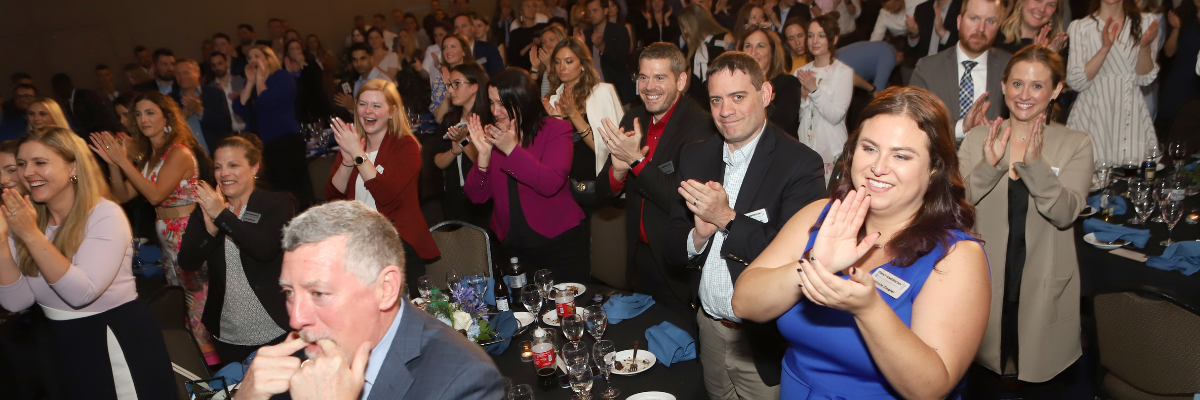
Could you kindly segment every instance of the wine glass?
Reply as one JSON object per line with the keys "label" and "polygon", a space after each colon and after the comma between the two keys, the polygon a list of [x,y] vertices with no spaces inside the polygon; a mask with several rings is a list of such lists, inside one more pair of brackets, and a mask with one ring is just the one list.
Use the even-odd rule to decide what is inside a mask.
{"label": "wine glass", "polygon": [[1134,156],[1130,155],[1125,155],[1122,159],[1122,167],[1124,170],[1124,178],[1129,181],[1136,177],[1138,174],[1139,161]]}
{"label": "wine glass", "polygon": [[601,305],[593,305],[586,308],[587,314],[585,320],[587,329],[594,339],[600,340],[606,329],[608,321],[606,313]]}
{"label": "wine glass", "polygon": [[611,399],[615,398],[620,394],[619,390],[611,386],[610,376],[615,364],[615,355],[616,351],[615,346],[612,341],[606,340],[598,340],[593,346],[593,359],[600,368],[605,378],[607,385],[607,390],[601,393],[604,398]]}
{"label": "wine glass", "polygon": [[476,299],[481,302],[483,301],[483,297],[487,288],[487,281],[485,277],[477,275],[472,275],[465,278],[465,282],[473,289]]}
{"label": "wine glass", "polygon": [[567,317],[560,318],[560,323],[565,337],[572,342],[578,342],[582,339],[586,326],[586,322],[578,312]]}
{"label": "wine glass", "polygon": [[513,400],[534,400],[532,386],[528,384],[520,384],[514,386],[509,397],[506,399]]}
{"label": "wine glass", "polygon": [[1174,171],[1181,171],[1186,160],[1187,154],[1187,147],[1185,142],[1181,141],[1172,141],[1168,147],[1168,154],[1174,162]]}
{"label": "wine glass", "polygon": [[535,282],[540,288],[542,298],[548,298],[550,291],[554,284],[553,271],[546,269],[540,269],[535,274]]}
{"label": "wine glass", "polygon": [[456,269],[451,268],[446,274],[446,279],[447,287],[453,292],[458,286],[462,284],[463,277],[461,273]]}
{"label": "wine glass", "polygon": [[593,372],[590,364],[586,361],[569,364],[568,370],[570,375],[569,380],[571,388],[575,393],[577,399],[590,399],[590,394],[593,384]]}
{"label": "wine glass", "polygon": [[1163,246],[1169,246],[1174,243],[1170,238],[1174,227],[1180,219],[1183,213],[1184,206],[1182,201],[1169,200],[1160,206],[1162,216],[1168,227],[1168,239],[1159,244]]}
{"label": "wine glass", "polygon": [[[1155,202],[1153,194],[1148,191],[1135,193],[1131,192],[1131,202],[1134,207],[1140,222],[1136,223],[1144,225],[1150,221],[1149,219],[1155,208]],[[1129,222],[1132,224],[1135,222]]]}
{"label": "wine glass", "polygon": [[428,300],[431,294],[434,287],[431,276],[425,275],[417,278],[417,283],[418,291],[422,298]]}
{"label": "wine glass", "polygon": [[587,362],[590,355],[590,351],[584,343],[576,341],[564,343],[560,350],[560,355],[563,359],[564,365],[571,365],[580,362]]}
{"label": "wine glass", "polygon": [[[1148,193],[1152,191],[1151,185],[1143,180],[1138,179],[1129,181],[1128,191],[1130,200],[1133,201],[1135,197],[1141,194]],[[1129,224],[1138,225],[1144,224],[1145,219],[1141,219],[1139,216],[1135,216],[1128,221]],[[1140,210],[1136,214],[1141,215]]]}
{"label": "wine glass", "polygon": [[[1096,161],[1096,177],[1099,189],[1103,189],[1107,187],[1110,182],[1112,169],[1112,165],[1106,161]],[[1093,187],[1098,186],[1094,184]]]}
{"label": "wine glass", "polygon": [[527,310],[534,316],[535,321],[540,320],[540,310],[543,304],[543,300],[540,293],[540,288],[534,284],[529,284],[521,289],[521,300]]}
{"label": "wine glass", "polygon": [[1145,151],[1145,158],[1148,160],[1153,160],[1157,161],[1158,158],[1162,156],[1162,145],[1158,142],[1156,138],[1150,136],[1147,140]]}
{"label": "wine glass", "polygon": [[[1171,182],[1171,178],[1163,178],[1165,179],[1158,180],[1152,183],[1152,195],[1157,205],[1160,205],[1169,199]],[[1161,216],[1154,216],[1156,217],[1149,222],[1163,223],[1164,221]]]}

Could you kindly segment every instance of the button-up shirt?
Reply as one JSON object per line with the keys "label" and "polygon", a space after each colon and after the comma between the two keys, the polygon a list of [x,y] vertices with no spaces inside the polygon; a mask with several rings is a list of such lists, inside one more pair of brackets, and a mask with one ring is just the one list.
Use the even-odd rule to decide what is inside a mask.
{"label": "button-up shirt", "polygon": [[[708,244],[711,248],[704,262],[699,291],[699,296],[704,309],[711,317],[738,322],[742,321],[734,315],[731,302],[734,289],[734,285],[725,260],[722,255],[722,246],[727,234],[719,231],[709,239]],[[728,144],[722,147],[723,151],[722,159],[726,166],[722,185],[728,197],[728,207],[734,208],[740,193],[740,189],[766,123],[749,143],[737,150],[731,150]],[[703,246],[698,250],[693,247],[695,228],[688,234],[687,245],[689,257],[698,256],[703,250]]]}
{"label": "button-up shirt", "polygon": [[[201,121],[203,117],[203,111],[200,113],[190,115],[186,120],[195,138],[202,149],[208,154],[212,154],[206,141],[203,132]],[[193,91],[197,100],[202,99],[202,91],[200,87],[195,87]],[[180,100],[180,107],[184,108],[182,100],[188,96],[181,89]]]}
{"label": "button-up shirt", "polygon": [[356,81],[354,86],[353,94],[356,100],[360,89],[363,84],[370,80],[375,79],[383,79],[389,82],[392,82],[392,79],[388,78],[384,73],[380,72],[378,68],[372,68],[371,72],[365,77],[360,76]]}
{"label": "button-up shirt", "polygon": [[[989,51],[982,52],[979,57],[972,59],[967,56],[962,48],[962,41],[955,45],[956,57],[957,73],[954,80],[958,82],[966,71],[966,67],[961,63],[968,60],[978,62],[971,70],[971,77],[973,85],[973,98],[972,108],[978,104],[983,93],[987,91],[987,81],[988,57]],[[963,129],[963,120],[959,119],[955,125],[955,133],[956,139],[960,141],[965,137],[965,133]],[[989,107],[997,107],[1000,105],[992,105]],[[955,84],[956,89],[961,85]]]}
{"label": "button-up shirt", "polygon": [[[647,132],[646,146],[648,147],[648,151],[645,157],[640,164],[631,169],[630,173],[636,176],[652,161],[654,153],[665,129],[678,103],[678,98],[668,111],[657,121],[652,121]],[[642,211],[639,217],[639,240],[643,243],[649,243],[645,230],[643,217],[645,206],[645,199],[643,198],[641,203]],[[613,171],[610,169],[609,180],[614,195],[618,193],[625,187],[625,181],[616,179]]]}
{"label": "button-up shirt", "polygon": [[155,79],[156,84],[161,94],[166,95],[170,95],[173,90],[174,82],[169,80],[165,85],[161,80]]}
{"label": "button-up shirt", "polygon": [[401,301],[401,306],[387,332],[377,345],[371,350],[364,376],[365,380],[363,389],[360,395],[360,400],[366,400],[374,384],[389,351],[403,316],[404,310],[404,301]]}

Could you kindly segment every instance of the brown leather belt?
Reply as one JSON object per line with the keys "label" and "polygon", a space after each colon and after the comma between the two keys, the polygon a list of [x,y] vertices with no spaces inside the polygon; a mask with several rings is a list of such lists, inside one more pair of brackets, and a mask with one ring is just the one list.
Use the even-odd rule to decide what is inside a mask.
{"label": "brown leather belt", "polygon": [[732,330],[738,330],[742,328],[742,324],[740,323],[724,319],[719,319],[715,318],[706,312],[703,312],[706,317],[719,323],[726,328]]}
{"label": "brown leather belt", "polygon": [[189,205],[165,208],[161,207],[157,207],[155,208],[157,220],[165,220],[185,217],[189,216],[196,206],[196,204],[194,203]]}

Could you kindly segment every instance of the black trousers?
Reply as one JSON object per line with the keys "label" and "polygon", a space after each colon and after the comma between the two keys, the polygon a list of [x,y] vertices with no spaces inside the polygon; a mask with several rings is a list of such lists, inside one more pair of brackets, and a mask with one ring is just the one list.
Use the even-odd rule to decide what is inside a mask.
{"label": "black trousers", "polygon": [[308,177],[308,168],[305,154],[306,144],[300,134],[285,136],[264,144],[263,155],[263,170],[260,174],[273,190],[291,193],[297,201],[297,213],[301,212],[313,203],[313,194],[312,185]]}
{"label": "black trousers", "polygon": [[[417,279],[426,274],[426,261],[418,255],[414,247],[402,239],[402,243],[405,253],[405,261],[404,274],[405,286],[409,293],[417,293]],[[402,297],[405,294],[401,293]]]}
{"label": "black trousers", "polygon": [[683,268],[669,268],[662,259],[654,256],[649,245],[638,241],[634,249],[634,267],[636,279],[634,285],[635,292],[650,295],[658,302],[668,306],[685,306],[690,309],[691,289],[690,272]]}
{"label": "black trousers", "polygon": [[[507,257],[501,260],[493,260],[499,265],[509,265],[508,257],[519,257],[519,263],[526,270],[527,278],[531,284],[533,273],[541,269],[548,269],[554,272],[555,282],[587,282],[590,278],[590,235],[581,225],[571,229],[551,239],[549,243],[535,247],[516,247],[504,245]],[[517,290],[520,288],[511,288]]]}

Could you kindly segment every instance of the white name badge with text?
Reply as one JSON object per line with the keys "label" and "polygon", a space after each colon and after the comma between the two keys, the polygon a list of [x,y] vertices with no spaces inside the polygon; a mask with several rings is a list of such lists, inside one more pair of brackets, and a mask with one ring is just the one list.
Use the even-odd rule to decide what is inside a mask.
{"label": "white name badge with text", "polygon": [[899,278],[883,268],[877,268],[872,274],[877,288],[897,300],[911,285],[911,284]]}

